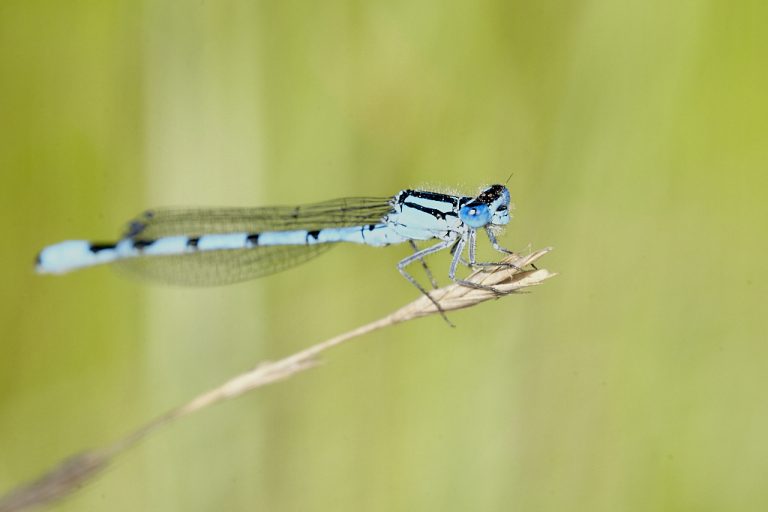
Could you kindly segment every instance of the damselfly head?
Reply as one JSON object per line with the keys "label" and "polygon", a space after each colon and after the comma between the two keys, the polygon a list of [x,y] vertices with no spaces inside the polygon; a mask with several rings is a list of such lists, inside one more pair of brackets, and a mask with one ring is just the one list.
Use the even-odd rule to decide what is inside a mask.
{"label": "damselfly head", "polygon": [[460,209],[459,214],[461,221],[467,225],[475,229],[489,225],[504,225],[508,223],[510,218],[509,210],[510,206],[510,195],[508,189],[503,185],[497,184],[486,188],[477,196]]}

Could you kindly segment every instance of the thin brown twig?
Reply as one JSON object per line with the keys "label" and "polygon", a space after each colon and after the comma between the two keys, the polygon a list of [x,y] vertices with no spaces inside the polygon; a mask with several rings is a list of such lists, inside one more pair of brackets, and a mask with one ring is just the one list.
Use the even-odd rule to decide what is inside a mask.
{"label": "thin brown twig", "polygon": [[[299,352],[276,361],[262,363],[253,368],[194,398],[185,404],[158,417],[104,448],[87,451],[66,459],[37,479],[13,489],[0,499],[0,512],[18,512],[47,504],[68,496],[98,475],[121,454],[154,432],[174,421],[223,401],[240,396],[255,389],[293,376],[317,365],[320,354],[338,345],[371,332],[410,320],[438,313],[436,306],[428,297],[423,296],[387,316],[309,347]],[[555,275],[544,269],[524,270],[552,249],[546,248],[525,256],[512,255],[501,261],[499,266],[485,267],[470,274],[466,281],[493,288],[472,288],[453,283],[430,293],[445,312],[462,309],[536,285]]]}

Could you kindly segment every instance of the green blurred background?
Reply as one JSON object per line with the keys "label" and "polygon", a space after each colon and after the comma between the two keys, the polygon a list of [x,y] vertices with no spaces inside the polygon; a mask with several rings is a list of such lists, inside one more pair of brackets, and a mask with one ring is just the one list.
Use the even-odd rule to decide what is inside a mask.
{"label": "green blurred background", "polygon": [[[330,353],[323,367],[180,422],[147,441],[57,509],[126,511],[535,510],[768,510],[768,362],[766,304],[768,116],[768,5],[758,1],[647,1],[305,2],[35,1],[3,0],[0,7],[0,209],[3,233],[0,301],[0,494],[74,452],[108,443],[141,423],[262,360],[276,358],[388,313],[417,296],[393,266],[409,249],[341,247],[293,271],[240,285],[210,289],[148,287],[100,268],[61,277],[34,276],[31,263],[41,246],[68,238],[110,239],[138,211],[157,205],[257,205],[303,203],[350,195],[388,195],[415,185],[474,193],[480,185],[507,180],[517,207],[502,242],[519,251],[551,245],[557,249],[540,263],[561,275],[536,290],[452,315],[454,330],[435,316],[382,331]],[[431,263],[440,276],[448,261],[443,255]]]}

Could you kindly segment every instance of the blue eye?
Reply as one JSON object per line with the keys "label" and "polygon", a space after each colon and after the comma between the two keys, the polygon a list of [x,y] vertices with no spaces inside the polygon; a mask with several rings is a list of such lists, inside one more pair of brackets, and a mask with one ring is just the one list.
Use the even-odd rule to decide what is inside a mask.
{"label": "blue eye", "polygon": [[487,205],[483,204],[476,205],[467,205],[461,208],[459,213],[460,219],[462,222],[473,228],[479,228],[484,226],[490,222],[491,217],[491,213]]}

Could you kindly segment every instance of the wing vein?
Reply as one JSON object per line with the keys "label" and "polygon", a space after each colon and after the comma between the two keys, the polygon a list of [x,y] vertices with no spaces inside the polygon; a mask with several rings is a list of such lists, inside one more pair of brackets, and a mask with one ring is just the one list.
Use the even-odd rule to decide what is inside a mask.
{"label": "wing vein", "polygon": [[[373,198],[363,197],[340,199],[296,207],[286,206],[255,208],[196,208],[162,209],[147,211],[129,223],[123,237],[138,240],[154,240],[161,237],[182,235],[196,237],[208,234],[235,233],[262,233],[268,231],[317,230],[379,223],[393,209],[389,198]],[[215,285],[237,282],[278,272],[313,258],[329,249],[331,244],[257,247],[252,248],[189,252],[177,255],[143,256],[118,261],[116,267],[138,277],[178,285]]]}

